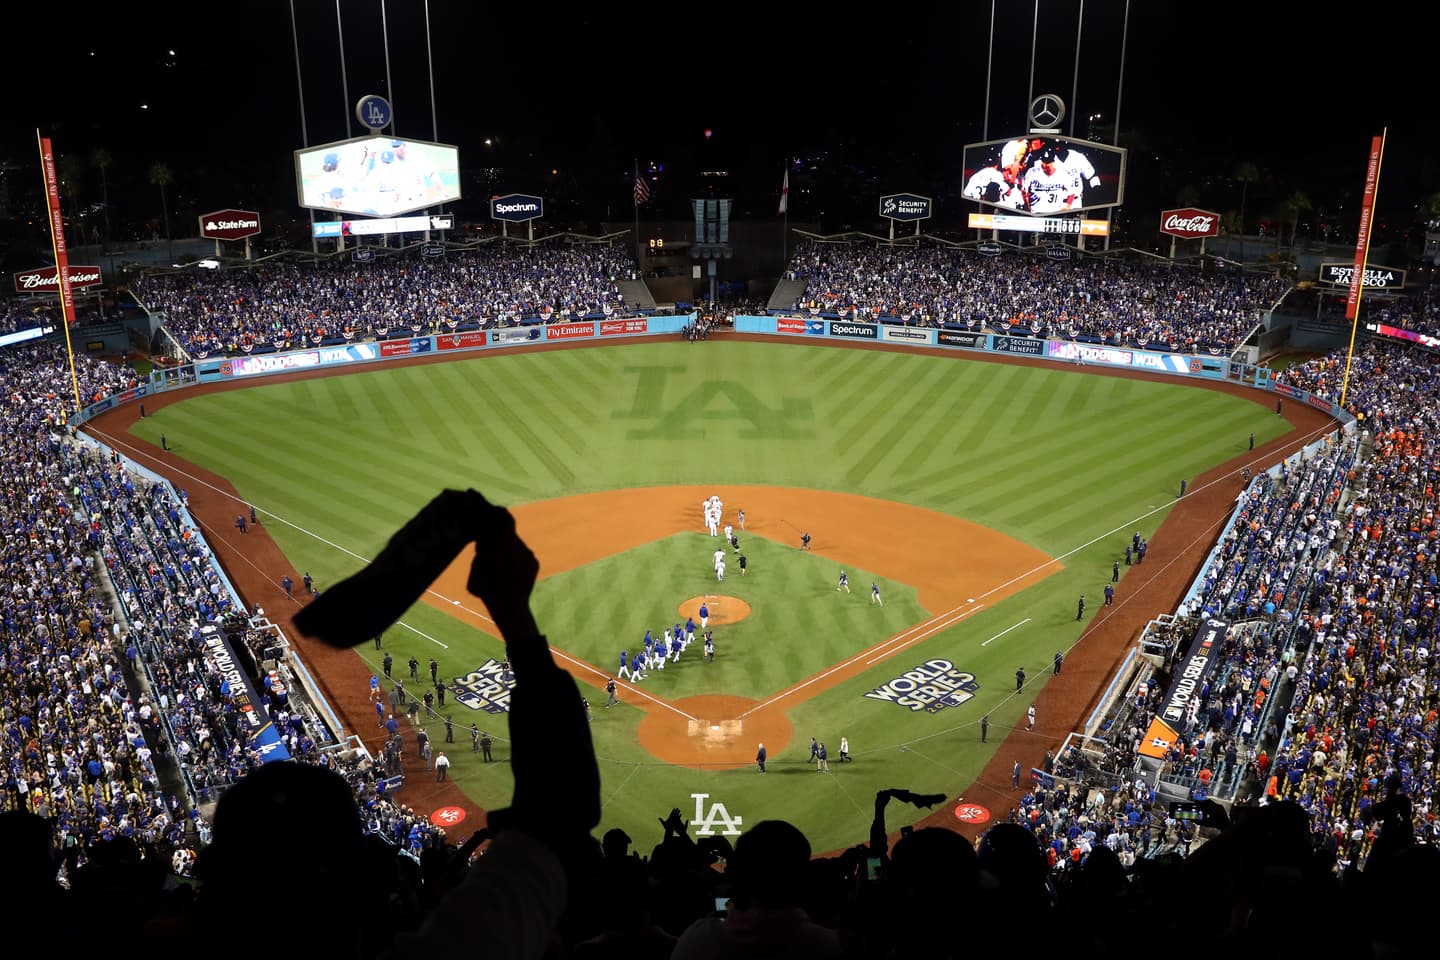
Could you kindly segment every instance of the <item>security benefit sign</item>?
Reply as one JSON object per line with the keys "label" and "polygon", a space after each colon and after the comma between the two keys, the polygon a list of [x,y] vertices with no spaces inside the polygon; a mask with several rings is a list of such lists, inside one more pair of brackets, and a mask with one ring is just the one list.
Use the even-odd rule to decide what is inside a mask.
{"label": "security benefit sign", "polygon": [[1145,735],[1138,751],[1141,755],[1155,759],[1163,759],[1190,724],[1198,707],[1198,698],[1207,678],[1222,654],[1223,642],[1229,627],[1227,622],[1209,618],[1201,624],[1184,658],[1176,662],[1162,704]]}
{"label": "security benefit sign", "polygon": [[506,664],[492,658],[465,676],[454,678],[450,686],[455,700],[473,710],[496,714],[507,713],[509,709],[511,692],[515,685],[515,677]]}
{"label": "security benefit sign", "polygon": [[915,712],[923,711],[934,713],[948,707],[957,707],[972,699],[979,686],[973,673],[959,670],[949,659],[930,659],[916,666],[884,684],[864,694],[866,698],[893,703]]}

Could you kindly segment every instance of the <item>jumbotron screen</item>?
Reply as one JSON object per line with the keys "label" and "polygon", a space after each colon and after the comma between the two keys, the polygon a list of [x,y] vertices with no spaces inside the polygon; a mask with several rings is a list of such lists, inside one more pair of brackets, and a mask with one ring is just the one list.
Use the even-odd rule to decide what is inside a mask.
{"label": "jumbotron screen", "polygon": [[1048,216],[1115,206],[1123,203],[1126,153],[1123,148],[1058,137],[1034,135],[966,145],[963,155],[964,181],[961,194],[967,199],[1025,214]]}
{"label": "jumbotron screen", "polygon": [[294,151],[300,206],[359,216],[389,217],[457,200],[461,197],[457,148],[449,145],[387,137],[365,137]]}

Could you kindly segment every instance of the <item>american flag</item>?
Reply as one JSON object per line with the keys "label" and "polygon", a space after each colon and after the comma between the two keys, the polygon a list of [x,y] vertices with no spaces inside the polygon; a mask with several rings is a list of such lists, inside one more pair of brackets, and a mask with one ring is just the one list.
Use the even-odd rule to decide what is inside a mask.
{"label": "american flag", "polygon": [[633,192],[635,205],[640,205],[648,202],[651,196],[651,190],[647,181],[640,175],[637,163],[634,179]]}

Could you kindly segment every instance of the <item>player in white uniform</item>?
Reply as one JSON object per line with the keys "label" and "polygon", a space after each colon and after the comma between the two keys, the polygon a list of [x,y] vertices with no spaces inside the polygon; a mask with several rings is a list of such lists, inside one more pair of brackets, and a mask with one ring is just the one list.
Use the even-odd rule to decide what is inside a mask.
{"label": "player in white uniform", "polygon": [[724,578],[725,568],[726,566],[722,558],[716,565],[717,581],[723,582]]}
{"label": "player in white uniform", "polygon": [[715,551],[712,558],[712,565],[718,567],[723,561],[725,551],[722,548]]}
{"label": "player in white uniform", "polygon": [[1022,138],[1008,142],[1002,149],[998,167],[985,167],[977,171],[966,184],[962,191],[962,195],[970,199],[983,201],[1014,209],[1024,209],[1025,196],[1019,187],[1028,155],[1028,141]]}
{"label": "player in white uniform", "polygon": [[1083,205],[1083,193],[1086,186],[1098,187],[1101,183],[1090,161],[1077,150],[1062,150],[1048,144],[1037,156],[1036,161],[1025,174],[1021,183],[1029,211],[1036,214],[1058,213],[1073,210]]}

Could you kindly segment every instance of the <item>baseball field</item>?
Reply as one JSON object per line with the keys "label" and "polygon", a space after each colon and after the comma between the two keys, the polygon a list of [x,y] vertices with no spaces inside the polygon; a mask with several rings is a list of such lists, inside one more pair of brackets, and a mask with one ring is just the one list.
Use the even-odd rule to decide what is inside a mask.
{"label": "baseball field", "polygon": [[[780,817],[798,824],[820,851],[864,839],[876,789],[894,786],[955,794],[980,774],[1051,676],[1053,656],[1082,636],[1076,601],[1086,595],[1086,623],[1100,610],[1115,560],[1122,560],[1116,603],[1126,600],[1125,546],[1137,531],[1148,539],[1175,503],[1180,484],[1273,439],[1293,428],[1259,400],[1173,383],[1092,374],[1090,369],[974,362],[964,358],[791,343],[637,343],[593,349],[506,353],[183,395],[130,426],[134,448],[155,451],[166,435],[165,472],[189,492],[237,584],[255,584],[274,619],[288,616],[279,579],[309,571],[320,590],[359,569],[411,515],[442,489],[472,487],[511,509],[542,565],[534,600],[537,619],[592,706],[606,826],[622,826],[646,848],[670,807],[695,817],[697,793],[746,825]],[[464,591],[465,556],[383,638],[383,644],[311,662],[348,728],[379,748],[365,683],[387,650],[414,693],[406,661],[436,659],[448,700],[426,726],[452,759],[450,787],[412,764],[406,795],[417,809],[452,802],[473,815],[510,797],[502,649],[479,602]],[[711,609],[717,657],[705,663],[698,643],[639,683],[621,682],[618,705],[606,707],[604,688],[622,649],[634,654],[644,633],[682,621],[704,599]],[[724,581],[717,580],[700,501],[717,493],[748,562],[743,577],[729,546]],[[496,763],[486,764],[469,747],[472,721],[496,738]],[[261,527],[242,537],[230,526],[242,505],[256,505]],[[828,746],[829,774],[807,762],[812,736]],[[924,813],[891,808],[891,829]],[[752,763],[761,741],[770,754],[765,776]],[[455,744],[443,744],[443,715],[454,717]],[[989,714],[989,743],[980,743],[979,720]],[[848,738],[852,762],[839,762],[841,737]],[[836,589],[843,568],[851,592]]]}

